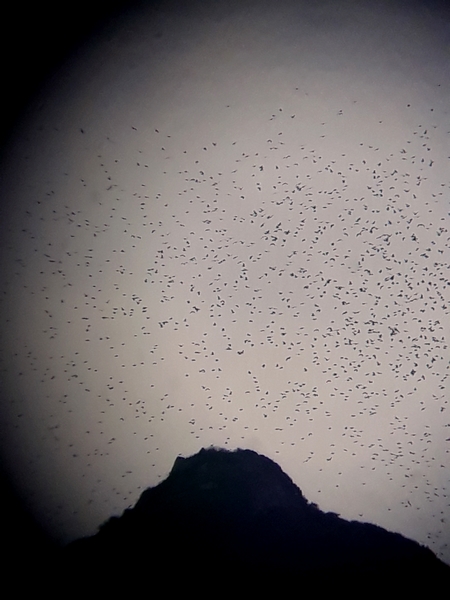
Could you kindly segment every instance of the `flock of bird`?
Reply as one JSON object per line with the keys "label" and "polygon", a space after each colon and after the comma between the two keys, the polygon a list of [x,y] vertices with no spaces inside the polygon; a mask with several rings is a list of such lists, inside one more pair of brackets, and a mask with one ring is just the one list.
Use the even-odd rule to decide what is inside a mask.
{"label": "flock of bird", "polygon": [[371,520],[414,535],[440,555],[449,558],[450,483],[449,478],[448,334],[449,304],[448,158],[439,150],[449,137],[431,109],[406,137],[376,145],[367,134],[358,144],[332,143],[333,133],[350,126],[352,106],[337,107],[329,122],[306,124],[292,102],[262,117],[256,146],[244,138],[189,143],[155,123],[144,134],[131,122],[125,149],[108,138],[93,152],[89,128],[81,124],[74,135],[88,157],[40,180],[41,189],[10,218],[2,242],[5,278],[0,303],[8,352],[2,350],[0,367],[6,386],[8,419],[2,430],[3,446],[14,442],[28,488],[47,520],[67,541],[133,504],[143,489],[165,477],[178,454],[189,455],[206,446],[252,447],[278,461],[309,498],[323,508],[357,519]]}

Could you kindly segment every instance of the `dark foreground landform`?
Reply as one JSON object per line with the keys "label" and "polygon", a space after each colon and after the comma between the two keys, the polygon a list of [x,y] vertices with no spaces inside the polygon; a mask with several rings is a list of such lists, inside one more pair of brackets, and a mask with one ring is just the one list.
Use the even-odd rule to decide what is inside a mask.
{"label": "dark foreground landform", "polygon": [[395,584],[405,590],[422,584],[435,587],[450,580],[450,569],[428,549],[411,540],[371,524],[347,521],[332,513],[325,513],[304,498],[300,490],[275,462],[250,450],[227,451],[210,447],[189,458],[177,458],[169,476],[160,484],[143,492],[135,507],[106,522],[95,536],[75,541],[63,550],[63,571],[68,579],[80,584],[85,578],[91,588],[94,582],[104,589],[126,582],[152,586],[163,577],[165,590],[210,587],[213,594],[229,586],[237,590],[245,584],[263,590],[265,586],[302,585],[306,582],[318,586],[344,584],[365,583],[367,591]]}

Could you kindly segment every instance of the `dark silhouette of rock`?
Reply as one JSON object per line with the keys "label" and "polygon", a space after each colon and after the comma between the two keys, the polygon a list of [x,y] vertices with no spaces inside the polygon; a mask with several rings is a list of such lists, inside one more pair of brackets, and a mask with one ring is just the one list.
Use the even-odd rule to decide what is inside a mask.
{"label": "dark silhouette of rock", "polygon": [[64,568],[77,574],[76,579],[87,577],[90,587],[96,576],[103,588],[108,580],[107,572],[113,577],[113,587],[127,580],[135,584],[170,574],[167,584],[168,588],[190,584],[207,585],[212,578],[220,588],[237,585],[266,586],[298,585],[306,581],[321,587],[325,585],[349,585],[357,581],[368,583],[372,586],[416,585],[421,582],[435,585],[450,580],[450,569],[429,550],[415,542],[371,524],[345,521],[333,513],[325,513],[304,498],[300,490],[275,462],[250,450],[227,451],[210,447],[189,458],[177,458],[169,477],[160,484],[143,492],[135,507],[106,522],[95,536],[79,540],[67,546],[63,553]]}

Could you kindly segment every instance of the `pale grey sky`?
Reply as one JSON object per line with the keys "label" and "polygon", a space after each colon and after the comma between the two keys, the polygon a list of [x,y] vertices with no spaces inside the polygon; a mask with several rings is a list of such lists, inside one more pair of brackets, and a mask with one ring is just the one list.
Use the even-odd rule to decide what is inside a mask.
{"label": "pale grey sky", "polygon": [[2,344],[0,359],[5,398],[1,441],[6,464],[13,465],[27,498],[55,536],[62,542],[93,533],[103,521],[134,503],[142,490],[166,477],[177,455],[187,456],[208,445],[251,448],[277,461],[312,501],[347,518],[373,522],[426,544],[450,565],[449,537],[448,278],[449,117],[448,24],[419,4],[354,2],[242,2],[185,12],[169,8],[120,21],[64,68],[30,111],[2,169]]}

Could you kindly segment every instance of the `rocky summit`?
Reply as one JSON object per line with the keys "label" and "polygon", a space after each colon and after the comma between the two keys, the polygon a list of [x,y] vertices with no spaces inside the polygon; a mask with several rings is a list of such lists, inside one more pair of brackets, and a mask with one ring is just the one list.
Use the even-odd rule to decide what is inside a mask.
{"label": "rocky summit", "polygon": [[171,575],[166,585],[170,588],[195,580],[200,586],[212,577],[223,585],[280,585],[307,580],[321,587],[326,582],[349,584],[357,580],[372,581],[371,586],[428,582],[449,581],[450,569],[428,549],[396,533],[392,533],[372,524],[346,521],[334,513],[324,513],[314,504],[307,501],[300,490],[275,462],[251,450],[229,451],[210,447],[188,458],[178,457],[167,479],[155,487],[145,490],[134,507],[107,521],[93,537],[76,540],[63,550],[63,567],[69,575],[76,573],[78,583],[86,576],[90,586],[95,581],[105,587],[129,580],[130,584],[148,581],[170,571]]}

